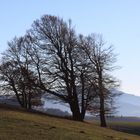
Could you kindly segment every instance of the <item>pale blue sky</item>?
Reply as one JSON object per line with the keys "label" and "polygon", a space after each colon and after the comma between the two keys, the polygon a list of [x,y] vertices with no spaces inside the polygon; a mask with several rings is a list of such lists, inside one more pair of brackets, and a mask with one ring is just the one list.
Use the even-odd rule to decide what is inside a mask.
{"label": "pale blue sky", "polygon": [[113,74],[118,77],[122,82],[121,86],[121,90],[133,94],[140,95],[140,61],[140,4],[140,0],[37,0],[1,0],[0,3],[0,52],[4,51],[7,47],[7,41],[9,41],[15,36],[24,35],[25,31],[30,28],[33,21],[45,14],[49,14],[59,16],[67,20],[70,18],[75,26],[77,32],[86,35],[92,33],[99,33],[103,34],[104,38],[109,44],[113,44],[115,48],[115,52],[119,54],[118,59],[117,65],[121,66],[122,68]]}

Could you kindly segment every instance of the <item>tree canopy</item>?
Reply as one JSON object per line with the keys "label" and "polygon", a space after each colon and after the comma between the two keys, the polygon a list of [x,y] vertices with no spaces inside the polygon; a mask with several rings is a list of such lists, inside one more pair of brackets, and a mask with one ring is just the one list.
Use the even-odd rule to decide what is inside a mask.
{"label": "tree canopy", "polygon": [[41,96],[45,92],[50,99],[50,97],[56,100],[63,101],[64,103],[68,103],[74,120],[83,120],[87,111],[92,112],[99,112],[101,121],[101,126],[106,126],[105,118],[105,114],[111,111],[112,107],[112,103],[114,98],[117,94],[111,92],[112,89],[118,87],[118,81],[111,74],[112,70],[114,70],[114,64],[116,61],[116,56],[113,51],[113,47],[109,46],[109,47],[105,44],[101,36],[101,35],[92,34],[87,36],[82,35],[78,35],[72,25],[71,20],[65,22],[62,18],[54,16],[48,15],[44,15],[38,20],[34,21],[31,28],[27,32],[24,36],[17,38],[17,37],[8,43],[8,50],[3,53],[1,62],[0,67],[0,78],[2,87],[7,87],[16,94],[18,100],[22,107],[31,108],[32,103],[32,99],[37,96]]}

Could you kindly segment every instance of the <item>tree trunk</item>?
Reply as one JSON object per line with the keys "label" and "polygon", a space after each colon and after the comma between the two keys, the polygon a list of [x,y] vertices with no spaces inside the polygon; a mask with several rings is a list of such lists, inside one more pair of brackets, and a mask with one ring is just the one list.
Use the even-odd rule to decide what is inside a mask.
{"label": "tree trunk", "polygon": [[82,122],[84,120],[85,116],[86,109],[85,111],[85,109],[81,112]]}
{"label": "tree trunk", "polygon": [[70,108],[72,112],[72,116],[73,120],[79,121],[83,121],[82,115],[81,115],[79,107],[75,101],[71,103],[70,104]]}
{"label": "tree trunk", "polygon": [[72,116],[73,120],[78,121],[83,121],[83,119],[81,113],[76,110],[73,110],[72,112]]}
{"label": "tree trunk", "polygon": [[102,94],[100,97],[100,126],[102,127],[106,127],[107,126],[105,116],[104,103],[104,98]]}
{"label": "tree trunk", "polygon": [[26,108],[28,108],[27,96],[25,92],[25,90],[22,94],[22,98],[24,106],[24,108],[28,109]]}
{"label": "tree trunk", "polygon": [[32,109],[31,96],[31,91],[28,96],[28,109]]}
{"label": "tree trunk", "polygon": [[82,88],[81,95],[82,93],[81,103],[81,115],[83,121],[84,119],[86,110],[85,109],[85,100],[84,96],[85,92],[85,81],[84,76],[82,71],[80,76],[81,80]]}
{"label": "tree trunk", "polygon": [[11,85],[13,89],[13,91],[14,91],[17,98],[18,102],[22,108],[23,106],[24,108],[24,105],[19,96],[18,92],[16,88],[13,80],[11,81]]}
{"label": "tree trunk", "polygon": [[107,126],[106,122],[105,113],[104,103],[105,105],[104,98],[105,100],[104,93],[103,85],[102,80],[103,82],[102,77],[102,73],[103,72],[99,71],[99,91],[100,105],[100,123],[101,127],[106,127]]}

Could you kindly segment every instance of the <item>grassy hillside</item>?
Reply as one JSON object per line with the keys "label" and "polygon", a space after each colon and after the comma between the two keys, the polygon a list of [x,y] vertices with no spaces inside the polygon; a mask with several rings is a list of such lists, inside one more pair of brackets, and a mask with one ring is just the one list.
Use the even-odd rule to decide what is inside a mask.
{"label": "grassy hillside", "polygon": [[91,123],[86,123],[77,122],[69,120],[62,119],[39,114],[27,112],[23,110],[9,109],[11,108],[0,107],[0,140],[51,140],[136,140],[140,139],[140,137],[138,136],[128,134],[111,130],[110,129],[100,128],[97,124]]}

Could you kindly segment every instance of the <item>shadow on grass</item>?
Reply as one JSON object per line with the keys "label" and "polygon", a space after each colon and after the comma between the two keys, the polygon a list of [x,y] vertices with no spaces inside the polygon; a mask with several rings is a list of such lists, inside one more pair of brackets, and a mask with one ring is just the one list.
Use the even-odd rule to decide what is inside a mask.
{"label": "shadow on grass", "polygon": [[110,128],[114,130],[127,133],[131,134],[138,135],[140,136],[140,126],[132,126],[118,125],[114,126],[116,125],[109,125]]}

